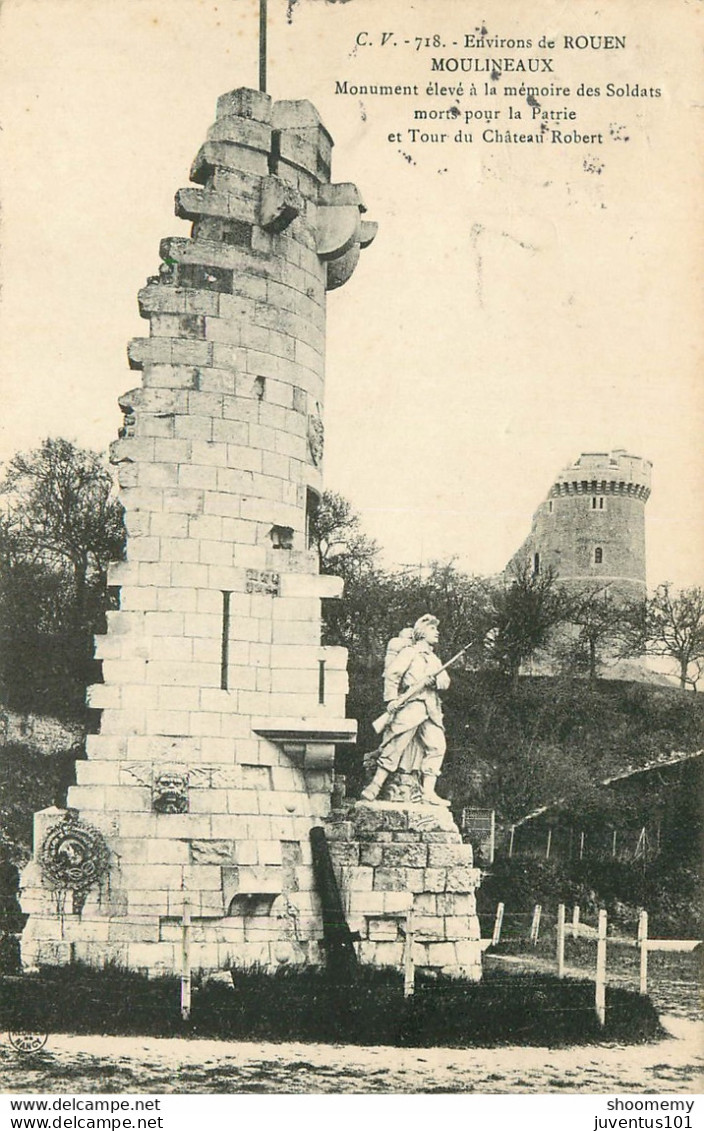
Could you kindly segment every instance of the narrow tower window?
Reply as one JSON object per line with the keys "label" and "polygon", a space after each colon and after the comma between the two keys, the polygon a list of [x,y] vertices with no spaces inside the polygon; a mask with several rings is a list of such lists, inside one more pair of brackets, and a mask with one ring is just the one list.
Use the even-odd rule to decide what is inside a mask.
{"label": "narrow tower window", "polygon": [[603,550],[601,546],[596,546],[594,553],[594,564],[599,565],[603,563]]}
{"label": "narrow tower window", "polygon": [[309,550],[317,549],[316,524],[317,513],[320,503],[320,497],[317,492],[309,487],[306,492],[306,543]]}
{"label": "narrow tower window", "polygon": [[605,497],[603,496],[592,496],[591,503],[591,510],[600,510],[602,511],[606,509],[605,501]]}
{"label": "narrow tower window", "polygon": [[538,575],[540,571],[540,556],[538,552],[536,552],[533,557],[533,574]]}
{"label": "narrow tower window", "polygon": [[231,591],[222,591],[222,624],[221,647],[221,690],[228,690],[229,645],[230,611],[230,605]]}

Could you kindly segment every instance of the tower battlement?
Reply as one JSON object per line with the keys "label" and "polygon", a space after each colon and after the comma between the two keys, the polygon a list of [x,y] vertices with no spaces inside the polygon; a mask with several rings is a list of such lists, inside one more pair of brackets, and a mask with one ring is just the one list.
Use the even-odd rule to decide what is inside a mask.
{"label": "tower battlement", "polygon": [[582,453],[576,461],[559,472],[548,496],[553,498],[563,495],[597,494],[628,495],[647,501],[651,488],[652,463],[638,456],[630,455],[623,448],[604,453]]}

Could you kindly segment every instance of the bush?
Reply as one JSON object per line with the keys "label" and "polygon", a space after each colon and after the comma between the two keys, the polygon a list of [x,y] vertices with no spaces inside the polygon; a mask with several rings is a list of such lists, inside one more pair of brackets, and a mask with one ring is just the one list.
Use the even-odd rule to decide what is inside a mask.
{"label": "bush", "polygon": [[552,1046],[597,1043],[603,1039],[636,1042],[660,1036],[658,1018],[649,1000],[623,990],[607,988],[607,1024],[602,1031],[593,1012],[593,983],[558,979],[549,975],[511,975],[489,971],[481,983],[418,975],[415,996],[404,1000],[402,978],[396,970],[362,967],[352,988],[333,987],[325,970],[318,968],[283,968],[272,974],[256,968],[234,972],[232,988],[214,979],[194,987],[191,1021],[184,1023],[179,1014],[179,980],[173,977],[152,979],[114,967],[97,970],[79,965],[43,969],[39,975],[6,979],[2,1020],[4,1028],[27,1028],[76,1033],[204,1037],[246,1040],[336,1042],[413,1047],[469,1047],[515,1043]]}

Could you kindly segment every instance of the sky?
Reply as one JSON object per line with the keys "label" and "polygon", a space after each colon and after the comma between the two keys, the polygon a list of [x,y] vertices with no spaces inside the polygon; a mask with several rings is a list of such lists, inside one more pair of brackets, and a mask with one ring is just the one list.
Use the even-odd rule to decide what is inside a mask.
{"label": "sky", "polygon": [[[269,91],[275,98],[310,98],[335,139],[333,180],[356,182],[380,231],[348,284],[328,296],[325,477],[328,486],[348,496],[392,565],[450,559],[469,572],[497,573],[520,544],[556,473],[583,452],[623,448],[653,461],[653,492],[647,508],[648,583],[702,584],[704,490],[702,360],[702,94],[697,53],[698,7],[684,0],[613,0],[605,11],[586,3],[431,1],[269,0]],[[4,0],[0,12],[2,258],[0,304],[0,461],[55,434],[104,451],[121,423],[116,397],[139,383],[126,364],[127,341],[148,331],[137,312],[136,292],[157,269],[159,240],[189,231],[173,214],[173,200],[213,119],[217,97],[227,89],[257,85],[257,10],[251,0]],[[555,82],[657,86],[661,97],[545,98],[542,106],[578,108],[578,130],[603,133],[604,145],[478,144],[482,124],[462,124],[472,143],[411,143],[414,108],[506,109],[506,98],[427,95],[433,55],[504,55],[512,52],[415,49],[415,36],[461,42],[490,15],[488,34],[509,37],[593,33],[626,35],[626,51],[557,52]],[[336,81],[419,85],[414,98],[336,95]],[[448,84],[485,76],[439,75]],[[382,31],[396,37],[381,48]]]}

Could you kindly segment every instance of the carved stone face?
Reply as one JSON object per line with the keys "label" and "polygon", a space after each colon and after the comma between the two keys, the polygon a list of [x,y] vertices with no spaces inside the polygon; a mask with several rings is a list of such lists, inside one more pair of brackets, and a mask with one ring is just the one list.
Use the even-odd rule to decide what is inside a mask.
{"label": "carved stone face", "polygon": [[188,811],[188,776],[185,772],[172,769],[164,769],[155,776],[153,788],[153,807],[156,812],[164,814],[184,813]]}

